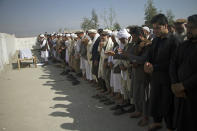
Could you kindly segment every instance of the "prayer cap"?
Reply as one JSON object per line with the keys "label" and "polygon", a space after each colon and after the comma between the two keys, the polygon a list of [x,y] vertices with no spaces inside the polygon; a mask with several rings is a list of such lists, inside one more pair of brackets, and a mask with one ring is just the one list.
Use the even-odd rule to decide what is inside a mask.
{"label": "prayer cap", "polygon": [[185,19],[177,19],[175,22],[175,24],[177,24],[180,23],[178,24],[187,23],[187,20]]}
{"label": "prayer cap", "polygon": [[89,32],[87,33],[97,33],[97,30],[93,29],[91,29],[87,31]]}
{"label": "prayer cap", "polygon": [[84,31],[83,30],[79,30],[75,32],[75,34],[84,33]]}

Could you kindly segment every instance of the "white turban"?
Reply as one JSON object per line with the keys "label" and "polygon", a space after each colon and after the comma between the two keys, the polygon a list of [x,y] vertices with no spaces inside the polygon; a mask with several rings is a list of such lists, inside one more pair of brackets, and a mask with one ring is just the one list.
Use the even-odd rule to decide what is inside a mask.
{"label": "white turban", "polygon": [[77,38],[77,35],[73,33],[71,35],[72,38]]}
{"label": "white turban", "polygon": [[65,34],[66,37],[70,37],[72,35],[68,34]]}
{"label": "white turban", "polygon": [[122,29],[118,32],[117,36],[119,39],[122,38],[128,39],[131,35],[128,33],[126,29]]}
{"label": "white turban", "polygon": [[143,29],[150,33],[150,31],[149,27],[145,26],[144,25]]}

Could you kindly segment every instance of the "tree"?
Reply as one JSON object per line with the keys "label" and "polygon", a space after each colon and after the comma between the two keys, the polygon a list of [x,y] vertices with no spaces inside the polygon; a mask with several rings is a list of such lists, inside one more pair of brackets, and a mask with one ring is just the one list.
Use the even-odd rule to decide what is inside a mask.
{"label": "tree", "polygon": [[151,23],[151,19],[157,14],[157,10],[153,3],[153,0],[148,0],[146,5],[145,6],[145,25],[149,27],[152,27]]}
{"label": "tree", "polygon": [[81,28],[85,31],[91,29],[90,23],[91,25],[91,20],[88,20],[90,19],[85,17],[84,16],[83,21],[81,25]]}
{"label": "tree", "polygon": [[115,22],[113,26],[113,29],[116,30],[120,30],[121,28],[120,24],[117,22]]}
{"label": "tree", "polygon": [[98,29],[99,25],[98,24],[98,17],[94,9],[92,10],[92,14],[91,18],[84,17],[83,20],[83,22],[81,24],[81,28],[84,30],[94,29]]}
{"label": "tree", "polygon": [[59,28],[58,32],[61,33],[62,33],[62,28]]}
{"label": "tree", "polygon": [[174,17],[175,17],[171,10],[167,10],[166,12],[166,16],[168,20],[168,24],[171,25],[173,25],[174,21]]}
{"label": "tree", "polygon": [[113,8],[109,8],[109,13],[105,8],[103,14],[101,14],[101,19],[102,17],[105,27],[103,28],[112,29],[113,29],[115,23],[114,23],[116,16],[116,14]]}
{"label": "tree", "polygon": [[98,17],[94,9],[92,9],[92,19],[91,17],[92,27],[94,29],[98,29],[99,26],[98,21]]}

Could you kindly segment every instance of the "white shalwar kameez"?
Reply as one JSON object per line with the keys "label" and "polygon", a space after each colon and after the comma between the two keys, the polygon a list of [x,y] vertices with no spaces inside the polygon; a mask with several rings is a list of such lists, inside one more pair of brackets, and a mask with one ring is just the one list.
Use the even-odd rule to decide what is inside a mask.
{"label": "white shalwar kameez", "polygon": [[[114,82],[112,83],[114,88],[114,92],[116,93],[121,92],[119,93],[124,94],[124,91],[121,83],[122,79],[121,73],[113,73],[113,74],[112,78],[113,77],[112,81]],[[115,59],[113,59],[113,63],[114,67],[115,67],[121,63],[121,60]],[[119,44],[119,48],[122,49],[124,48],[124,45],[123,44]],[[116,47],[114,50],[117,49]]]}
{"label": "white shalwar kameez", "polygon": [[65,55],[65,59],[66,63],[69,63],[69,53],[70,41],[68,40],[66,41],[65,42],[66,50],[64,51],[66,51]]}
{"label": "white shalwar kameez", "polygon": [[[49,53],[47,49],[43,51],[41,51],[41,58],[43,58],[46,63],[48,61]],[[47,44],[49,50],[49,47],[47,43],[47,41],[48,40],[44,39],[41,45],[41,48],[45,46]]]}

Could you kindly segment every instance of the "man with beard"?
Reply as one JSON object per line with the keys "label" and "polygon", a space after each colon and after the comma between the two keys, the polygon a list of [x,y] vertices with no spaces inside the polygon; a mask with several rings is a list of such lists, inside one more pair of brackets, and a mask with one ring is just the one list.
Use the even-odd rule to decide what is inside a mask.
{"label": "man with beard", "polygon": [[[98,84],[98,86],[100,86],[100,82],[98,78],[98,70],[99,66],[100,54],[98,51],[98,49],[100,41],[100,36],[99,37],[95,39],[92,47],[92,59],[91,57],[92,61],[92,74],[96,77]],[[99,33],[99,35],[101,34],[103,30],[101,29],[100,28],[97,32]]]}
{"label": "man with beard", "polygon": [[[107,66],[108,55],[106,53],[107,51],[112,50],[113,46],[113,43],[110,36],[110,31],[108,30],[104,30],[101,34],[101,40],[99,44],[98,50],[100,54],[99,66],[98,71],[98,79],[99,77],[101,84],[101,88],[103,89],[102,93],[103,92],[107,91],[106,80],[109,83],[107,80],[110,80],[106,77],[110,75],[105,73],[108,72],[106,73],[110,73],[109,69],[108,71],[109,68]],[[110,88],[109,86],[108,88]]]}
{"label": "man with beard", "polygon": [[48,63],[49,51],[48,53],[49,49],[48,41],[44,34],[42,34],[40,35],[41,43],[40,45],[41,49],[41,57],[44,61],[44,65],[43,66],[47,65]]}
{"label": "man with beard", "polygon": [[88,34],[91,40],[90,41],[88,45],[87,46],[87,57],[90,68],[89,74],[92,79],[95,84],[96,82],[96,76],[92,74],[92,62],[93,64],[92,59],[92,52],[93,46],[96,42],[97,40],[100,36],[97,32],[97,30],[93,29],[92,29],[88,31]]}
{"label": "man with beard", "polygon": [[164,117],[168,131],[172,131],[174,129],[173,124],[173,115],[174,99],[173,94],[170,87],[171,83],[169,73],[169,68],[170,60],[178,44],[178,40],[172,35],[169,34],[168,29],[168,22],[166,16],[162,14],[158,14],[152,18],[151,22],[153,25],[154,34],[157,36],[153,39],[151,48],[150,48],[146,63],[144,64],[144,68],[145,72],[151,74],[151,78],[150,105],[150,114],[153,118],[153,124],[151,124],[148,130],[151,131],[155,131],[161,128],[162,126],[162,120]]}
{"label": "man with beard", "polygon": [[196,59],[197,53],[197,15],[193,15],[188,17],[187,32],[187,36],[188,40],[184,42],[178,47],[174,56],[171,61],[170,68],[170,74],[172,83],[171,88],[175,96],[179,99],[178,102],[178,107],[176,111],[178,113],[177,116],[176,120],[177,124],[177,131],[197,131],[196,123],[197,121],[197,105],[196,107],[197,101],[197,67],[197,57]]}
{"label": "man with beard", "polygon": [[178,39],[181,43],[182,42],[187,39],[186,34],[187,30],[186,29],[186,25],[187,21],[184,19],[177,19],[174,24],[175,26],[175,35]]}
{"label": "man with beard", "polygon": [[132,64],[133,80],[133,98],[135,106],[136,111],[132,113],[131,113],[130,117],[133,118],[137,118],[143,115],[143,117],[138,123],[139,126],[144,126],[148,124],[148,110],[149,92],[150,88],[149,87],[149,83],[148,76],[144,71],[144,70],[143,66],[147,58],[148,53],[151,43],[151,42],[146,35],[145,35],[142,27],[136,27],[131,33],[133,40],[133,44],[132,42],[133,48],[133,53],[130,53],[129,56],[129,60],[130,60]]}
{"label": "man with beard", "polygon": [[85,72],[84,67],[85,69],[84,58],[86,56],[82,57],[85,53],[83,52],[86,52],[86,47],[85,49],[84,45],[81,44],[81,42],[84,36],[84,31],[80,30],[75,33],[76,34],[77,34],[78,39],[76,45],[76,53],[75,51],[76,55],[76,60],[77,72],[77,76],[81,76],[81,72],[80,72],[79,68],[82,70],[83,74],[84,76],[85,74]]}

